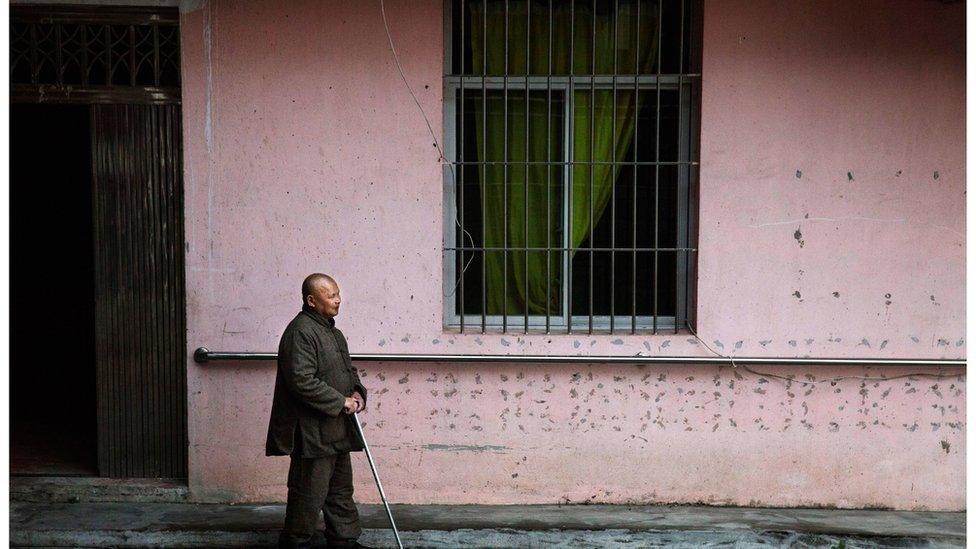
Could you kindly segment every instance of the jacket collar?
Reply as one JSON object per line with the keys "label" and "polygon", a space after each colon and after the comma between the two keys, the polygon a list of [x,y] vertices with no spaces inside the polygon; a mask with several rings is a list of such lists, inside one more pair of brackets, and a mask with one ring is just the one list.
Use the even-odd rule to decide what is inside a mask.
{"label": "jacket collar", "polygon": [[319,313],[312,308],[307,305],[303,305],[302,309],[302,313],[307,315],[318,323],[330,329],[334,327],[335,323],[334,318],[329,318]]}

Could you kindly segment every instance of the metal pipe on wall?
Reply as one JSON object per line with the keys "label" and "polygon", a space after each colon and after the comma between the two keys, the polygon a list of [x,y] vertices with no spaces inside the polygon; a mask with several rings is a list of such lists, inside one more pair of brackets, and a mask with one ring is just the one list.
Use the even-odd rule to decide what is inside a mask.
{"label": "metal pipe on wall", "polygon": [[[722,357],[656,356],[551,356],[529,355],[463,355],[441,354],[365,354],[350,354],[352,361],[363,362],[451,362],[474,363],[597,363],[638,364],[656,363],[677,364],[728,364],[731,359]],[[786,357],[735,357],[735,364],[752,365],[832,365],[887,366],[966,367],[967,361],[962,359],[899,359],[877,358],[808,358]],[[273,361],[277,359],[277,352],[220,352],[201,347],[194,352],[195,362],[202,363],[221,361]]]}

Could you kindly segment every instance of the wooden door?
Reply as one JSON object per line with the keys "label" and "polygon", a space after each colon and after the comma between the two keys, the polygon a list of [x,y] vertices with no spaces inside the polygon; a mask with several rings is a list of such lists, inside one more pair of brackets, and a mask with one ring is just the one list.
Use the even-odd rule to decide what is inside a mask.
{"label": "wooden door", "polygon": [[185,316],[181,109],[179,105],[95,104],[92,108],[93,201],[95,262],[97,414],[98,422],[98,465],[101,476],[118,477],[185,478],[187,463]]}

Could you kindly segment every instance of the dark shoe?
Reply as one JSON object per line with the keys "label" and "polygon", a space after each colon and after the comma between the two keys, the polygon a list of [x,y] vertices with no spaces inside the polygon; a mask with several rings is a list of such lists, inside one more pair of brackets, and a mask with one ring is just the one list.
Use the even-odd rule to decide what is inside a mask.
{"label": "dark shoe", "polygon": [[329,543],[329,549],[374,549],[370,547],[362,544],[357,541],[333,541]]}
{"label": "dark shoe", "polygon": [[283,532],[279,536],[278,545],[279,549],[324,549],[332,546],[326,543],[325,539],[321,532],[316,532],[308,541],[295,541],[293,537]]}

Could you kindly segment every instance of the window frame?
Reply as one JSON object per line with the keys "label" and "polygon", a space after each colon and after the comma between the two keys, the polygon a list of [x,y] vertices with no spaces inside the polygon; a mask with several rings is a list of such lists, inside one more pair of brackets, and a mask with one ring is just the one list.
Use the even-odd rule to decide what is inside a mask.
{"label": "window frame", "polygon": [[[699,162],[690,159],[698,158],[700,111],[700,76],[688,71],[679,74],[597,75],[488,76],[453,73],[453,21],[454,1],[444,0],[443,117],[443,238],[442,242],[443,276],[443,325],[446,330],[465,332],[609,334],[635,333],[642,334],[666,331],[675,333],[691,322],[697,260],[697,220],[693,210],[697,205],[697,180]],[[677,165],[676,247],[681,253],[676,253],[675,314],[670,316],[629,314],[599,315],[571,314],[572,260],[568,251],[570,234],[568,230],[571,184],[572,125],[576,94],[569,91],[618,90],[635,90],[645,93],[649,90],[679,90],[678,155],[676,161],[640,162],[651,166]],[[563,93],[563,132],[562,159],[549,162],[562,162],[562,243],[553,243],[550,253],[561,254],[561,314],[525,314],[493,315],[465,312],[463,322],[456,303],[462,285],[457,275],[457,229],[461,228],[458,213],[459,164],[473,162],[458,156],[457,109],[464,96],[463,90],[507,90],[508,94],[524,92],[530,89]],[[690,71],[700,50],[700,22],[691,19],[688,39]],[[613,253],[632,251],[632,247],[615,247]],[[657,113],[660,126],[660,95],[659,91]],[[695,0],[689,2],[695,6],[700,14],[700,4]],[[506,251],[519,251],[520,247],[506,247]],[[660,170],[656,169],[656,178],[660,182]],[[660,140],[660,127],[656,136]]]}

